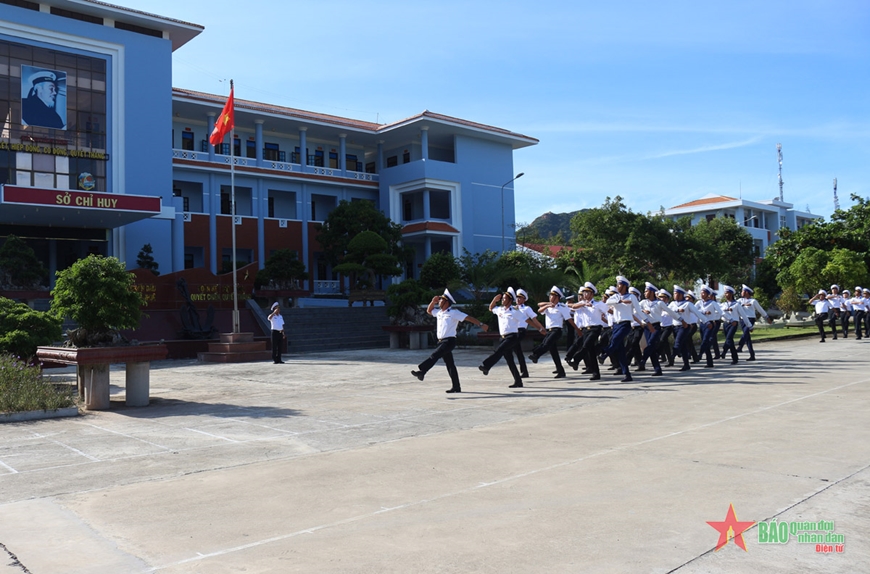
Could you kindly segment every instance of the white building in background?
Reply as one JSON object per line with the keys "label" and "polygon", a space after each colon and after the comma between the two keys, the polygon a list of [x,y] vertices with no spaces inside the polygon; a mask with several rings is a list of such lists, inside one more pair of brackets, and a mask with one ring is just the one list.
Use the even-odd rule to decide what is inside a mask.
{"label": "white building in background", "polygon": [[754,201],[713,194],[710,194],[702,198],[666,209],[663,214],[676,220],[688,216],[692,218],[692,226],[703,220],[709,221],[717,217],[729,217],[745,228],[753,238],[756,256],[763,257],[769,245],[779,239],[779,230],[784,227],[796,230],[813,221],[823,217],[806,211],[795,210],[793,205],[777,199]]}

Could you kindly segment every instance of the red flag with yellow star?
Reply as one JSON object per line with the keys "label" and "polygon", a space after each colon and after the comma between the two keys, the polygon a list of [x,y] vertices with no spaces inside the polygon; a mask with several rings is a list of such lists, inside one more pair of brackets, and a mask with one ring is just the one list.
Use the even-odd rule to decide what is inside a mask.
{"label": "red flag with yellow star", "polygon": [[209,140],[212,145],[219,145],[223,140],[225,136],[234,126],[234,99],[232,83],[231,81],[231,90],[227,101],[220,115],[215,122],[214,128],[210,136]]}

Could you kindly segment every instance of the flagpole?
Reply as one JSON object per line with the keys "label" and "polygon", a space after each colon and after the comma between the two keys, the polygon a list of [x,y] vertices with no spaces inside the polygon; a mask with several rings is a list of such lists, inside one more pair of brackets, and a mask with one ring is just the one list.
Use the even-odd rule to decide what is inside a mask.
{"label": "flagpole", "polygon": [[[236,334],[240,333],[239,318],[237,286],[236,241],[236,208],[234,184],[234,166],[235,162],[234,151],[234,122],[233,120],[230,133],[231,169],[231,197],[232,259],[233,291],[233,333]],[[231,90],[231,95],[233,92],[233,81],[231,78],[230,82]]]}

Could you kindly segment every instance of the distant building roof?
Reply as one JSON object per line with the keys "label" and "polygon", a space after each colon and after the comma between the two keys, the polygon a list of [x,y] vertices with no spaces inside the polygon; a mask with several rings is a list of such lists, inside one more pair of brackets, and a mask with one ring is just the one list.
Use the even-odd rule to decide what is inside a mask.
{"label": "distant building roof", "polygon": [[531,250],[544,255],[555,258],[562,250],[570,249],[570,246],[552,245],[536,244],[526,243],[521,246],[526,249]]}
{"label": "distant building roof", "polygon": [[733,197],[711,194],[702,198],[686,203],[671,207],[670,209],[676,209],[706,205],[719,203],[723,203],[735,201],[739,200]]}

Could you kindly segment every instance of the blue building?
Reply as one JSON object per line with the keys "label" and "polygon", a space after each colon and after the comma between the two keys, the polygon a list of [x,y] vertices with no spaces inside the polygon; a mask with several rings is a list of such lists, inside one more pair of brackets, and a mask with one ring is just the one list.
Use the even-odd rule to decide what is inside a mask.
{"label": "blue building", "polygon": [[[90,253],[115,255],[132,268],[142,246],[150,242],[161,273],[202,266],[220,274],[232,257],[231,224],[237,225],[237,260],[262,264],[277,249],[295,249],[310,271],[309,291],[340,290],[330,267],[320,258],[316,227],[340,201],[371,201],[403,229],[404,241],[416,254],[405,275],[414,278],[430,253],[495,250],[514,246],[514,186],[513,151],[537,143],[536,139],[502,129],[426,111],[397,123],[379,124],[249,101],[236,89],[235,139],[213,147],[206,141],[227,94],[207,94],[171,87],[172,52],[202,33],[202,26],[90,0],[0,0],[0,240],[11,234],[25,238],[53,273]],[[235,158],[235,217],[230,204],[230,152]]]}

